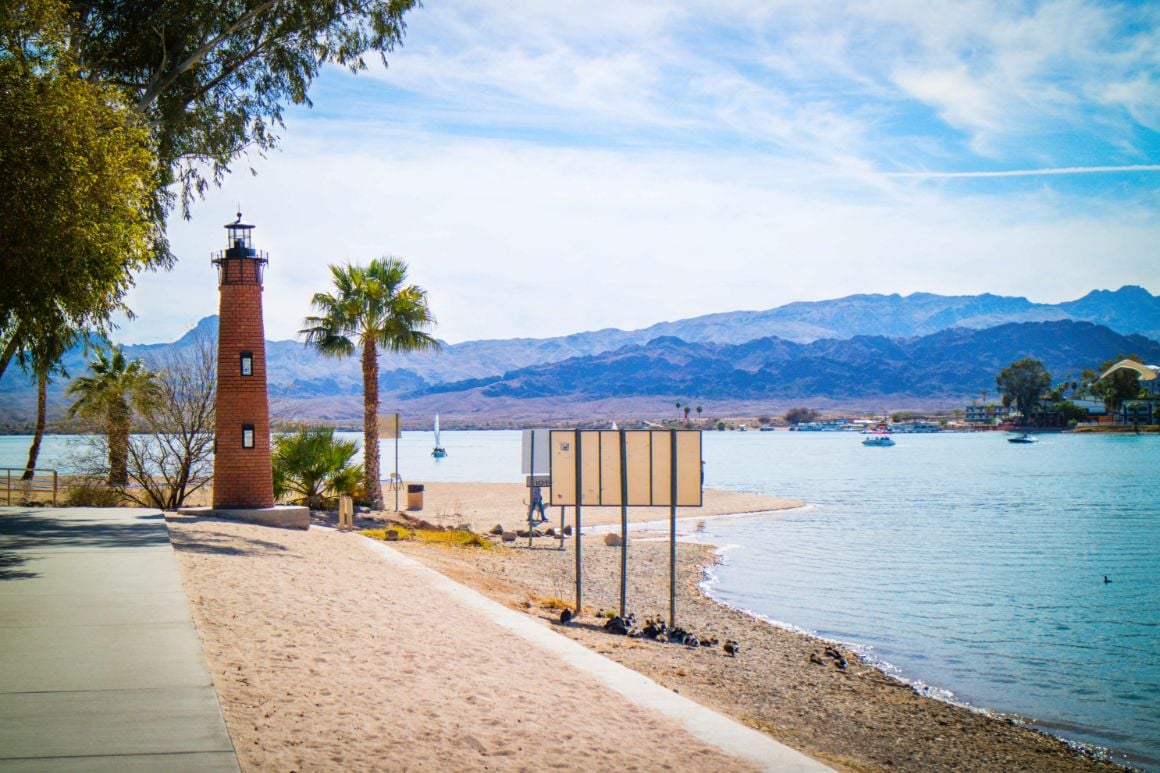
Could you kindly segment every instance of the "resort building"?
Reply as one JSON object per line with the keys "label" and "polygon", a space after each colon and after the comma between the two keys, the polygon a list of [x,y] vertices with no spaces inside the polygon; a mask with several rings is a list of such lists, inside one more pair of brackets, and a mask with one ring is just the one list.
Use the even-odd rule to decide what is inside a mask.
{"label": "resort building", "polygon": [[980,405],[974,404],[965,407],[965,420],[968,424],[993,426],[1016,415],[1017,411],[1014,407],[1005,407],[1001,405],[991,404]]}

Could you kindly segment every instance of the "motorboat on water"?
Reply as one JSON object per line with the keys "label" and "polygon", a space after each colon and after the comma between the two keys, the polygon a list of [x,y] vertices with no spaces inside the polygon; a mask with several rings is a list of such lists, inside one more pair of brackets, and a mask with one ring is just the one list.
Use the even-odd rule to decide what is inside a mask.
{"label": "motorboat on water", "polygon": [[1024,433],[1018,436],[1010,437],[1007,439],[1009,443],[1024,444],[1029,444],[1037,442],[1037,438],[1027,433]]}
{"label": "motorboat on water", "polygon": [[891,429],[889,425],[885,423],[880,423],[872,432],[866,433],[867,435],[862,442],[863,446],[880,447],[888,447],[896,445],[891,436]]}
{"label": "motorboat on water", "polygon": [[434,448],[431,455],[436,458],[443,458],[447,456],[447,451],[441,446],[439,422],[439,416],[437,413],[434,420]]}

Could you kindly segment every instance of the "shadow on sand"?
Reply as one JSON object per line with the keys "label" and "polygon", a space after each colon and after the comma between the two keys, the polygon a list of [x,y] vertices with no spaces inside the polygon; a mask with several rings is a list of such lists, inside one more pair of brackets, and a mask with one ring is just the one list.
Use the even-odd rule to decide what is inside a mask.
{"label": "shadow on sand", "polygon": [[[237,556],[271,555],[287,553],[288,548],[277,543],[218,531],[192,531],[175,528],[169,530],[169,539],[175,551],[214,555]],[[220,518],[182,515],[175,518],[171,523],[176,526],[192,523],[232,523]]]}

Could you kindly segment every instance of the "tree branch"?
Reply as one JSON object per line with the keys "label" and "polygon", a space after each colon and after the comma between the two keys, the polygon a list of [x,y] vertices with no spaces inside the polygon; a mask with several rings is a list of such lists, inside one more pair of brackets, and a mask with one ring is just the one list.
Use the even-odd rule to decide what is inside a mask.
{"label": "tree branch", "polygon": [[4,349],[3,353],[0,357],[0,377],[2,377],[8,365],[19,347],[22,330],[22,326],[18,324],[11,337]]}
{"label": "tree branch", "polygon": [[136,105],[134,112],[139,115],[144,113],[157,99],[178,77],[202,60],[211,52],[239,30],[255,21],[259,16],[282,0],[268,0],[243,15],[232,25],[206,43],[164,75],[159,71]]}

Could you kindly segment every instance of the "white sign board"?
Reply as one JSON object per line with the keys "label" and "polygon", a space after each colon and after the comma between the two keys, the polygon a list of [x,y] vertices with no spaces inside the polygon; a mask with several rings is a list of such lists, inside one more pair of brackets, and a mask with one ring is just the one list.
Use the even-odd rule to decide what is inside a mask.
{"label": "white sign board", "polygon": [[379,434],[380,439],[388,439],[401,437],[401,414],[397,412],[393,413],[378,414]]}
{"label": "white sign board", "polygon": [[525,475],[547,475],[550,470],[550,461],[551,455],[549,430],[545,429],[523,430],[522,447],[522,463],[521,472]]}
{"label": "white sign board", "polygon": [[622,492],[627,494],[626,506],[663,506],[702,507],[701,464],[701,432],[697,430],[552,430],[551,434],[552,454],[552,505],[573,505],[618,506],[622,504]]}

